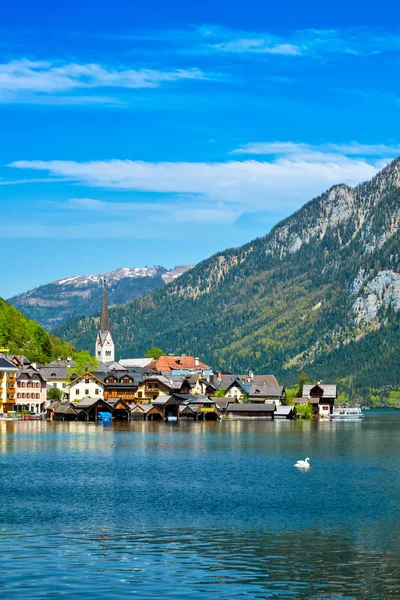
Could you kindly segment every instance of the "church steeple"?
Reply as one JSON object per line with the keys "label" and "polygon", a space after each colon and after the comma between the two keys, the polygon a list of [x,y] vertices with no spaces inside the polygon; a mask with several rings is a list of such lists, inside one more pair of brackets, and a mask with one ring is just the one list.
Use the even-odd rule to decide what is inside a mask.
{"label": "church steeple", "polygon": [[103,278],[103,290],[102,305],[100,317],[100,328],[97,336],[95,350],[95,354],[98,361],[105,363],[114,361],[114,344],[110,330],[110,323],[108,310],[108,306],[106,284],[106,280]]}
{"label": "church steeple", "polygon": [[104,277],[103,282],[103,292],[102,305],[100,319],[100,331],[105,332],[110,330],[110,324],[108,310],[107,294],[106,285],[106,280]]}

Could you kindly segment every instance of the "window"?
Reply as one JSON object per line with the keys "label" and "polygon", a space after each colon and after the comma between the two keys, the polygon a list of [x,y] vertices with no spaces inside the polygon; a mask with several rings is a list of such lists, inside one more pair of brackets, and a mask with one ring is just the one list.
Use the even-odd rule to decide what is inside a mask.
{"label": "window", "polygon": [[99,393],[99,389],[96,388],[95,390],[95,394],[98,395]]}
{"label": "window", "polygon": [[100,357],[101,355],[101,351],[97,351],[97,356]]}
{"label": "window", "polygon": [[57,383],[53,383],[52,386],[53,388],[57,388]]}
{"label": "window", "polygon": [[143,396],[142,392],[138,392],[138,398],[142,398]]}
{"label": "window", "polygon": [[111,356],[111,351],[107,350],[105,354],[107,355],[105,356]]}
{"label": "window", "polygon": [[75,395],[79,395],[79,389],[76,389],[75,394]]}
{"label": "window", "polygon": [[66,388],[66,384],[64,381],[62,384],[62,388]]}
{"label": "window", "polygon": [[89,389],[85,389],[85,395],[88,396],[89,396]]}
{"label": "window", "polygon": [[89,384],[90,383],[90,379],[88,378],[85,379],[85,384]]}

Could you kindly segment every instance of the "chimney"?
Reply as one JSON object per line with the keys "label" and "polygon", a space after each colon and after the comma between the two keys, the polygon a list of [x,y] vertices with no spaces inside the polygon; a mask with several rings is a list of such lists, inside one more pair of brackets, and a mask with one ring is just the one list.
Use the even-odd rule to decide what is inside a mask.
{"label": "chimney", "polygon": [[217,373],[217,378],[220,379],[222,378],[222,374],[219,370]]}
{"label": "chimney", "polygon": [[194,361],[195,368],[196,367],[200,366],[199,365],[199,359],[197,356]]}
{"label": "chimney", "polygon": [[254,376],[253,370],[252,372],[250,369],[249,374],[250,381],[251,380],[253,380]]}

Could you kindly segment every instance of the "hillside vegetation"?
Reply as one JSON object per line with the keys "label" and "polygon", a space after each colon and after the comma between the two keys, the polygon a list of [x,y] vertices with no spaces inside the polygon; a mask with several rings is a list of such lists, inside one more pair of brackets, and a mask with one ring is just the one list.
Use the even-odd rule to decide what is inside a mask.
{"label": "hillside vegetation", "polygon": [[[365,396],[377,389],[390,391],[400,385],[400,372],[393,367],[400,360],[400,232],[400,163],[398,159],[370,181],[353,188],[342,185],[335,186],[274,227],[268,235],[243,246],[217,254],[204,261],[169,285],[146,296],[140,300],[111,310],[112,331],[119,357],[140,356],[150,347],[157,346],[168,352],[185,352],[201,356],[209,365],[237,371],[274,372],[285,385],[294,383],[303,369],[312,378],[342,382],[343,387],[354,395]],[[99,321],[94,317],[70,320],[56,331],[61,337],[76,344],[78,348],[92,349]]]}
{"label": "hillside vegetation", "polygon": [[29,319],[14,307],[0,298],[0,348],[8,348],[9,352],[13,354],[23,354],[33,362],[43,363],[47,363],[59,357],[64,358],[71,356],[79,358],[80,353],[77,353],[73,346],[59,339],[55,335],[50,335],[36,322]]}

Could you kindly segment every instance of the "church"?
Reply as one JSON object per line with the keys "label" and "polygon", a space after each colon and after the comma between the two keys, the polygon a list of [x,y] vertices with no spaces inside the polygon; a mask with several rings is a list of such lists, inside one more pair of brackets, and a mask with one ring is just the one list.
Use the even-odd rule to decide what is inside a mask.
{"label": "church", "polygon": [[100,328],[96,338],[95,349],[95,355],[97,360],[102,363],[107,363],[114,362],[115,358],[115,349],[114,344],[110,330],[110,323],[108,310],[108,306],[106,284],[105,278],[103,281],[103,292],[102,305],[100,319]]}

